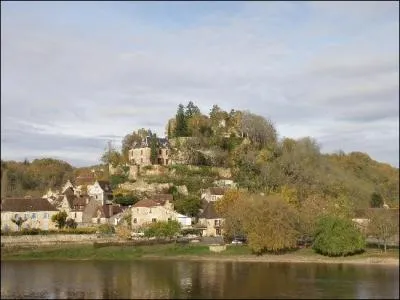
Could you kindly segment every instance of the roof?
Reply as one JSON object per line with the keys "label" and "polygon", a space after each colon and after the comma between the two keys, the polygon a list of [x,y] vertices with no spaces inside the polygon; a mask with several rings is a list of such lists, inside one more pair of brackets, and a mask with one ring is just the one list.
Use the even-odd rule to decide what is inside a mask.
{"label": "roof", "polygon": [[173,202],[173,195],[171,194],[155,194],[150,197],[151,201],[152,200],[163,205],[167,201]]}
{"label": "roof", "polygon": [[160,203],[150,199],[144,199],[139,201],[134,205],[132,206],[134,207],[153,207],[162,205]]}
{"label": "roof", "polygon": [[51,203],[52,203],[52,205],[56,207],[60,206],[64,198],[64,195],[60,195],[56,197],[51,197],[49,198],[53,199]]}
{"label": "roof", "polygon": [[74,189],[72,187],[68,187],[62,194],[67,195],[74,195]]}
{"label": "roof", "polygon": [[[105,217],[105,218],[109,218],[117,214],[122,212],[123,211],[121,207],[117,205],[111,204],[104,204],[106,205],[99,206],[95,213],[95,215],[100,208],[101,214],[101,215]],[[110,212],[110,206],[112,206],[111,215]]]}
{"label": "roof", "polygon": [[217,213],[215,209],[215,202],[209,202],[207,206],[205,207],[204,211],[200,214],[199,218],[212,219],[222,218]]}
{"label": "roof", "polygon": [[41,198],[6,198],[1,201],[1,212],[15,212],[36,211],[57,211],[56,207],[50,203],[47,199]]}
{"label": "roof", "polygon": [[107,192],[111,192],[112,190],[111,186],[109,181],[103,181],[99,180],[101,181],[97,181],[100,186],[103,190],[103,191]]}
{"label": "roof", "polygon": [[211,187],[209,188],[210,194],[215,195],[224,195],[226,190],[227,189],[220,187]]}
{"label": "roof", "polygon": [[95,178],[93,174],[89,174],[91,175],[82,175],[77,177],[75,181],[76,186],[85,185],[93,184],[95,182]]}
{"label": "roof", "polygon": [[[143,148],[150,147],[150,136],[145,137],[142,141],[138,143],[134,143],[132,149]],[[164,148],[168,148],[169,146],[169,142],[167,138],[157,138],[157,143],[159,147]]]}

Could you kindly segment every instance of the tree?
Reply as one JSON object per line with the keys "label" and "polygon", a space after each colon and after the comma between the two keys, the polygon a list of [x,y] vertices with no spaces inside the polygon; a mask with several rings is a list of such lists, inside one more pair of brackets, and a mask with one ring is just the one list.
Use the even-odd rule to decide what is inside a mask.
{"label": "tree", "polygon": [[277,253],[296,247],[298,234],[297,227],[297,218],[295,209],[294,209],[282,199],[278,196],[271,196],[265,197],[256,195],[252,195],[250,204],[247,210],[243,211],[244,216],[243,223],[244,231],[247,237],[249,245],[253,252],[260,254],[265,251],[269,251]]}
{"label": "tree", "polygon": [[200,115],[201,113],[199,108],[191,101],[190,100],[186,108],[185,115],[187,120],[191,118],[196,115]]}
{"label": "tree", "polygon": [[51,220],[55,223],[56,223],[56,227],[59,229],[63,229],[65,227],[66,223],[67,216],[68,216],[66,212],[65,211],[61,211],[56,214],[52,216]]}
{"label": "tree", "polygon": [[186,137],[188,132],[187,124],[187,120],[185,115],[184,106],[181,104],[179,104],[176,116],[176,124],[175,129],[174,136],[179,137]]}
{"label": "tree", "polygon": [[382,196],[376,192],[375,192],[371,194],[370,207],[373,208],[378,208],[382,207],[384,203],[383,202]]}
{"label": "tree", "polygon": [[157,164],[158,162],[158,153],[159,149],[158,140],[156,134],[152,134],[150,138],[150,146],[151,150],[150,159],[152,164]]}
{"label": "tree", "polygon": [[249,138],[252,142],[261,147],[268,145],[274,145],[277,141],[277,132],[273,123],[269,120],[261,116],[256,115],[249,112],[244,112],[241,117],[241,130],[244,135]]}
{"label": "tree", "polygon": [[318,222],[316,232],[315,232],[313,248],[317,253],[328,256],[344,256],[356,254],[364,251],[365,245],[365,239],[352,220],[334,216],[323,216]]}
{"label": "tree", "polygon": [[123,206],[127,206],[135,204],[138,200],[138,197],[132,194],[127,194],[125,195],[121,194],[117,194],[114,198],[114,202]]}
{"label": "tree", "polygon": [[178,221],[174,220],[170,220],[172,221],[159,221],[151,224],[147,226],[148,227],[144,230],[144,234],[147,238],[148,237],[167,238],[165,237],[171,238],[179,233],[181,229],[181,225]]}
{"label": "tree", "polygon": [[27,219],[25,218],[23,218],[19,216],[19,217],[16,218],[12,218],[11,221],[15,224],[17,225],[19,231],[20,231],[23,223],[27,221]]}
{"label": "tree", "polygon": [[399,234],[399,218],[398,213],[394,214],[392,210],[386,209],[376,209],[369,212],[369,223],[367,229],[369,234],[377,238],[379,242],[379,246],[383,241],[384,252],[386,252],[388,241],[389,241]]}
{"label": "tree", "polygon": [[102,155],[101,160],[102,162],[106,164],[110,164],[114,167],[116,167],[120,164],[122,163],[122,157],[120,153],[114,149],[110,149],[112,150],[106,150],[104,154]]}
{"label": "tree", "polygon": [[178,197],[174,202],[174,206],[177,212],[187,216],[191,216],[192,217],[197,216],[198,212],[201,207],[201,202],[199,197],[193,196],[186,197],[178,196]]}
{"label": "tree", "polygon": [[75,220],[71,218],[68,218],[66,221],[65,225],[66,227],[71,229],[75,229],[77,228],[77,224]]}

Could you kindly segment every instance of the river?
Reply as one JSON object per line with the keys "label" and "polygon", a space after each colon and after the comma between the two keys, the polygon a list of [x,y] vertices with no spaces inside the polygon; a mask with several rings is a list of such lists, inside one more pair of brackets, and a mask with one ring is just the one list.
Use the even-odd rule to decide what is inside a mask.
{"label": "river", "polygon": [[54,261],[1,261],[1,298],[81,299],[90,298],[104,299],[133,298],[179,298],[183,299],[198,298],[216,299],[227,298],[329,298],[333,299],[346,298],[364,299],[369,298],[389,299],[399,298],[399,273],[398,266],[334,264],[241,262],[191,261],[163,260],[145,260],[141,261]]}

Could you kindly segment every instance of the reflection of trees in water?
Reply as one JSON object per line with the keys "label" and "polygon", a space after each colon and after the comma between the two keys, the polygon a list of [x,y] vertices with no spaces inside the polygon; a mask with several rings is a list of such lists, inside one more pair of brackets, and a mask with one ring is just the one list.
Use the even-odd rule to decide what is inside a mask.
{"label": "reflection of trees in water", "polygon": [[399,274],[397,269],[383,266],[371,266],[299,263],[295,264],[269,263],[222,262],[164,261],[133,261],[121,262],[69,261],[65,262],[2,262],[2,282],[1,292],[8,297],[57,298],[81,299],[86,298],[122,298],[126,299],[149,298],[208,298],[212,299],[221,298],[305,298],[393,298],[398,297],[399,287]]}

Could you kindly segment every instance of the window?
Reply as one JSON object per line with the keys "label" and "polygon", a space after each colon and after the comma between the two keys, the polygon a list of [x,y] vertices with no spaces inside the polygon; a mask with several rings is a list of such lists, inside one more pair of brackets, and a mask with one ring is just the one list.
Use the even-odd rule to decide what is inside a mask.
{"label": "window", "polygon": [[216,229],[216,235],[219,235],[217,236],[221,235],[221,229],[217,228],[219,229]]}
{"label": "window", "polygon": [[162,149],[159,149],[159,154],[162,155]]}
{"label": "window", "polygon": [[143,150],[140,151],[141,155],[143,155]]}
{"label": "window", "polygon": [[48,213],[44,213],[44,219],[48,219],[49,218],[49,214]]}
{"label": "window", "polygon": [[219,226],[220,224],[220,220],[215,220],[214,223],[215,226]]}
{"label": "window", "polygon": [[155,223],[157,221],[156,218],[152,218],[152,222]]}
{"label": "window", "polygon": [[137,221],[137,218],[134,218],[133,220],[133,224],[134,222],[136,225]]}
{"label": "window", "polygon": [[77,218],[77,213],[75,211],[74,215],[74,218]]}
{"label": "window", "polygon": [[150,207],[149,212],[150,213],[152,213],[152,209]]}
{"label": "window", "polygon": [[36,213],[32,213],[32,219],[36,219]]}
{"label": "window", "polygon": [[95,195],[95,199],[98,199],[98,195]]}
{"label": "window", "polygon": [[168,155],[168,150],[167,151],[166,149],[165,154]]}

